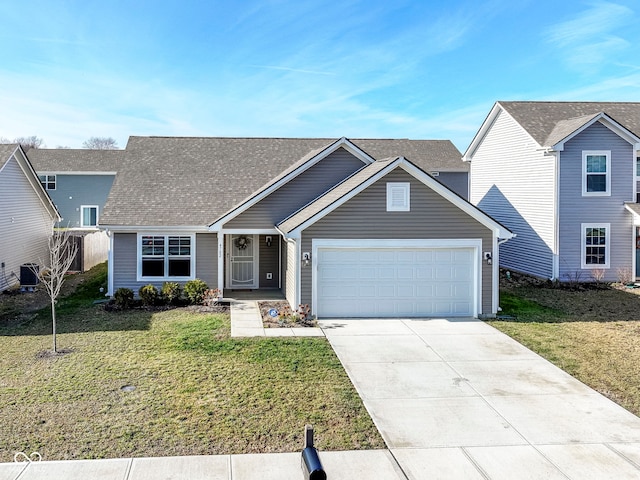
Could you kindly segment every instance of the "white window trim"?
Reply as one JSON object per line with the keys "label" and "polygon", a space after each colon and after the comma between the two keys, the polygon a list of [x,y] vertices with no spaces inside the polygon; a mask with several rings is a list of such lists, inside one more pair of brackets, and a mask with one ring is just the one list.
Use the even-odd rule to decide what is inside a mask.
{"label": "white window trim", "polygon": [[[83,228],[97,228],[99,223],[99,206],[97,205],[81,205],[80,208],[80,226]],[[84,222],[84,209],[87,208],[95,208],[96,210],[96,225],[85,225]]]}
{"label": "white window trim", "polygon": [[[53,174],[42,174],[38,175],[38,180],[39,180],[41,184],[44,183],[43,187],[46,191],[55,191],[57,188],[57,175]],[[54,188],[48,188],[48,183],[53,183],[54,184]],[[51,182],[49,180],[50,177],[53,177],[53,181]],[[44,177],[44,182],[42,181],[41,177]]]}
{"label": "white window trim", "polygon": [[[611,244],[610,237],[611,239],[610,223],[581,223],[581,269],[610,269],[610,254]],[[605,264],[586,264],[586,228],[605,228]]]}
{"label": "white window trim", "polygon": [[[169,233],[145,232],[143,233],[137,233],[137,252],[136,254],[137,262],[136,281],[141,282],[145,281],[150,282],[179,281],[185,281],[194,280],[196,277],[195,267],[196,268],[196,234],[178,233]],[[165,244],[166,248],[165,253],[165,259],[168,259],[168,237],[173,236],[190,237],[191,241],[190,269],[191,275],[187,277],[179,277],[166,275],[162,277],[142,277],[142,246],[141,241],[143,236],[161,236],[165,237]],[[165,262],[165,272],[168,272],[168,262]]]}
{"label": "white window trim", "polygon": [[[611,196],[611,150],[587,150],[582,152],[582,196]],[[594,156],[597,155],[602,155],[606,156],[606,192],[587,192],[587,173],[586,169],[587,165],[587,156]]]}
{"label": "white window trim", "polygon": [[[410,211],[410,182],[387,182],[386,199],[386,211]],[[393,191],[396,189],[403,189],[406,201],[404,205],[399,206],[393,205]]]}

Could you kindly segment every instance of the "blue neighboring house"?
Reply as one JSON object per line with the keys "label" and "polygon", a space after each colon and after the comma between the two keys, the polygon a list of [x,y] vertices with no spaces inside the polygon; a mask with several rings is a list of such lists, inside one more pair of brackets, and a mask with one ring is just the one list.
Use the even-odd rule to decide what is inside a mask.
{"label": "blue neighboring house", "polygon": [[84,271],[108,259],[109,241],[107,234],[99,229],[100,217],[124,156],[124,150],[53,149],[32,149],[27,152],[30,161],[37,173],[41,184],[56,206],[62,218],[56,225],[57,228],[71,229],[78,245],[78,253],[71,270]]}
{"label": "blue neighboring house", "polygon": [[587,281],[599,279],[607,281],[632,280],[640,276],[640,206],[637,202],[640,182],[638,151],[640,147],[640,103],[614,102],[542,102],[498,101],[493,107],[463,156],[463,160],[470,162],[470,201],[518,235],[500,248],[500,263],[502,267],[542,277],[564,281]]}
{"label": "blue neighboring house", "polygon": [[26,154],[37,173],[41,183],[58,209],[62,218],[56,227],[89,230],[97,230],[101,213],[116,176],[124,154],[123,150],[54,149],[53,149],[31,149]]}

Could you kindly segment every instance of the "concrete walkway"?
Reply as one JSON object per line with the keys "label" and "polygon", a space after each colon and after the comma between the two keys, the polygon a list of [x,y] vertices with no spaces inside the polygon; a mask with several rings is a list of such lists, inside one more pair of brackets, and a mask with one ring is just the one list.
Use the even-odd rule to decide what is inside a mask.
{"label": "concrete walkway", "polygon": [[256,300],[242,300],[235,299],[230,300],[231,334],[232,337],[255,337],[264,336],[268,337],[319,336],[325,336],[320,328],[305,327],[295,328],[263,328],[263,323]]}
{"label": "concrete walkway", "polygon": [[322,321],[321,325],[393,455],[409,479],[576,479],[640,479],[640,419],[583,384],[505,335],[480,321],[470,320],[366,320]]}
{"label": "concrete walkway", "polygon": [[[594,479],[640,479],[640,419],[584,385],[511,339],[478,320],[337,320],[320,322],[321,329],[263,329],[255,301],[233,301],[231,310],[232,336],[257,336],[284,335],[277,330],[291,330],[289,336],[326,335],[363,400],[366,407],[390,450],[319,452],[329,480],[356,480],[360,479],[401,480],[441,479],[445,480]],[[206,480],[301,480],[301,453],[272,454],[113,459],[22,463],[0,463],[0,480]]]}

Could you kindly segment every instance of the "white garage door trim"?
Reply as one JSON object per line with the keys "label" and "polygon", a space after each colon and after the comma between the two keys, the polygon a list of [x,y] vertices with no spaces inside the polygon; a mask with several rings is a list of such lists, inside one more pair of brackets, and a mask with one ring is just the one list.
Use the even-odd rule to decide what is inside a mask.
{"label": "white garage door trim", "polygon": [[481,253],[482,239],[439,239],[435,240],[405,239],[312,239],[312,314],[317,315],[318,297],[318,269],[319,249],[364,249],[368,248],[383,249],[414,249],[418,248],[435,249],[473,249],[473,274],[474,283],[472,305],[473,303],[473,316],[477,317],[481,310],[482,286],[482,260]]}

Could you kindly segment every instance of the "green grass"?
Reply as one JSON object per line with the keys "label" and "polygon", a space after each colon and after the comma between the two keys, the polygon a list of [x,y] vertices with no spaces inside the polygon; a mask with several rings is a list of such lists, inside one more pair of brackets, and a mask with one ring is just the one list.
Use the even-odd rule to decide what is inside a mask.
{"label": "green grass", "polygon": [[569,291],[555,288],[527,287],[507,289],[501,292],[501,304],[504,314],[513,318],[505,320],[494,320],[489,323],[549,360],[586,384],[615,401],[635,414],[640,416],[640,383],[638,379],[638,366],[640,362],[640,296],[616,289],[605,290]]}
{"label": "green grass", "polygon": [[[26,323],[0,330],[0,461],[10,461],[16,451],[39,451],[45,459],[98,458],[298,451],[302,448],[304,427],[308,422],[315,426],[317,447],[324,450],[383,448],[383,442],[328,342],[324,338],[256,339],[231,339],[228,314],[200,314],[181,309],[158,312],[106,312],[98,305],[93,305],[93,293],[100,280],[85,281],[76,298],[68,299],[60,305],[58,343],[60,348],[73,350],[71,354],[52,358],[41,358],[38,353],[50,348],[50,321],[45,312]],[[135,391],[125,392],[120,388],[128,385],[135,386]]]}

